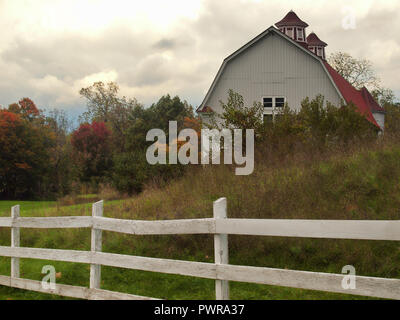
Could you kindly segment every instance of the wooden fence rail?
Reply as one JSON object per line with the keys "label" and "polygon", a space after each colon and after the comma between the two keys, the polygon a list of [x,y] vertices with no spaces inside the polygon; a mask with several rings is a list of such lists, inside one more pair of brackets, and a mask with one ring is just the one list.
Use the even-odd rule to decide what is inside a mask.
{"label": "wooden fence rail", "polygon": [[[11,247],[0,246],[0,256],[11,257],[11,276],[0,276],[0,285],[71,297],[87,299],[154,299],[135,295],[109,291],[101,289],[101,265],[106,266],[214,279],[216,284],[216,300],[229,299],[229,281],[237,281],[333,292],[393,299],[400,299],[400,279],[394,279],[360,276],[355,276],[356,288],[346,289],[342,287],[342,281],[346,275],[270,268],[233,265],[229,264],[228,251],[228,235],[246,235],[323,238],[377,240],[400,240],[400,221],[322,220],[243,219],[227,219],[227,203],[225,197],[214,202],[214,217],[209,219],[200,219],[153,221],[123,220],[103,217],[103,201],[93,203],[92,216],[71,217],[24,218],[19,216],[20,209],[18,205],[11,208],[11,218],[0,218],[0,227],[11,227]],[[214,234],[215,263],[208,263],[134,256],[102,252],[102,230],[135,235],[200,234]],[[43,287],[40,281],[20,278],[19,261],[23,258],[50,260],[90,264],[90,288],[59,284],[50,289]],[[86,251],[34,248],[20,247],[20,228],[91,228],[91,251]]]}

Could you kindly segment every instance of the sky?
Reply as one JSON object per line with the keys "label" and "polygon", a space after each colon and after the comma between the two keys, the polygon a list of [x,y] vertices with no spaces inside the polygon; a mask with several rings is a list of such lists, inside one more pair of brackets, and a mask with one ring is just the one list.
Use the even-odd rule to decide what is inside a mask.
{"label": "sky", "polygon": [[121,89],[121,95],[136,99],[147,106],[156,101],[164,94],[177,95],[196,107],[200,104],[218,70],[224,58],[285,16],[292,8],[304,22],[308,22],[307,34],[313,31],[328,44],[327,54],[338,51],[346,52],[357,58],[366,58],[371,61],[384,86],[392,89],[400,98],[400,83],[398,75],[400,71],[400,0],[325,1],[321,0],[167,0],[0,0],[0,105],[6,106],[24,97],[30,97],[42,109],[61,108],[74,115],[78,115],[85,110],[85,101],[79,94],[80,88],[89,86],[96,81],[116,81]]}

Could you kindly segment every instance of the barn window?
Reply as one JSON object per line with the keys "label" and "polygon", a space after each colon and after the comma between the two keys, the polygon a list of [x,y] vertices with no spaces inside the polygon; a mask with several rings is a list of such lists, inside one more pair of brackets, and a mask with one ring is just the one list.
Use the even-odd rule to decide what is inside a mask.
{"label": "barn window", "polygon": [[276,98],[275,99],[275,107],[284,107],[285,100],[286,99],[282,97],[278,97]]}
{"label": "barn window", "polygon": [[297,28],[297,40],[303,41],[304,40],[303,33],[303,29],[299,28]]}
{"label": "barn window", "polygon": [[264,108],[272,108],[273,106],[273,98],[271,97],[269,98],[263,98],[263,104]]}
{"label": "barn window", "polygon": [[273,97],[263,97],[263,107],[264,105],[263,119],[264,123],[267,123],[274,122],[277,116],[281,113],[286,101],[286,97],[276,96],[278,97],[271,96]]}
{"label": "barn window", "polygon": [[285,101],[285,97],[281,97],[277,96],[279,97],[264,97],[263,100],[263,104],[264,108],[280,108],[284,107]]}
{"label": "barn window", "polygon": [[287,35],[291,38],[293,39],[294,37],[294,33],[292,28],[287,28],[286,31]]}

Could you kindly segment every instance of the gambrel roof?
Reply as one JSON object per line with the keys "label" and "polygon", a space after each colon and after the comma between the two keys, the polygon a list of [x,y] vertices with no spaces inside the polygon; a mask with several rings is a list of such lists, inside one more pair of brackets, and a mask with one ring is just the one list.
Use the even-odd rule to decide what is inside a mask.
{"label": "gambrel roof", "polygon": [[232,60],[241,53],[249,48],[259,41],[266,37],[268,34],[273,33],[283,38],[291,43],[295,46],[321,63],[322,68],[323,67],[332,83],[336,89],[340,97],[344,100],[343,97],[338,89],[335,84],[326,68],[321,59],[312,52],[305,48],[295,41],[293,40],[273,26],[271,26],[263,32],[251,40],[243,46],[224,59],[222,64],[207,93],[201,104],[196,111],[199,112],[204,108],[204,105],[213,90],[228,62]]}
{"label": "gambrel roof", "polygon": [[365,115],[368,120],[379,128],[381,127],[377,123],[372,114],[376,109],[383,110],[372,97],[369,92],[365,87],[360,90],[357,90],[332,67],[326,62],[324,62],[328,70],[338,87],[343,96],[346,103],[354,103],[357,107],[360,113]]}
{"label": "gambrel roof", "polygon": [[350,83],[341,76],[325,61],[320,58],[315,54],[289,37],[273,26],[272,26],[251,40],[243,46],[224,59],[223,62],[206,95],[202,102],[196,111],[200,113],[205,111],[205,103],[209,98],[224,70],[228,62],[232,60],[237,56],[271,33],[275,34],[281,37],[319,62],[340,97],[344,102],[349,103],[352,101],[357,107],[359,112],[365,115],[370,122],[380,128],[373,116],[371,111],[374,111],[372,104],[365,99],[366,94],[362,94],[360,90],[355,89]]}

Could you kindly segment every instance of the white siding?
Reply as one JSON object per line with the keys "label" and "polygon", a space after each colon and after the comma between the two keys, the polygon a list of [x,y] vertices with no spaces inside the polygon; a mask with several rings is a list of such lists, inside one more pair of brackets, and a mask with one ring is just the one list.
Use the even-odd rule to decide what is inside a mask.
{"label": "white siding", "polygon": [[239,93],[243,96],[245,104],[250,105],[255,101],[262,102],[262,96],[284,96],[290,108],[299,110],[301,102],[305,97],[313,98],[319,94],[323,94],[326,100],[336,105],[340,104],[340,97],[319,61],[277,34],[271,32],[263,38],[231,60],[226,65],[219,79],[209,97],[205,102],[204,106],[209,106],[216,112],[221,113],[220,100],[226,102],[229,88]]}
{"label": "white siding", "polygon": [[384,130],[385,122],[385,114],[383,113],[373,113],[373,116],[375,120],[378,124],[382,130],[382,131]]}

